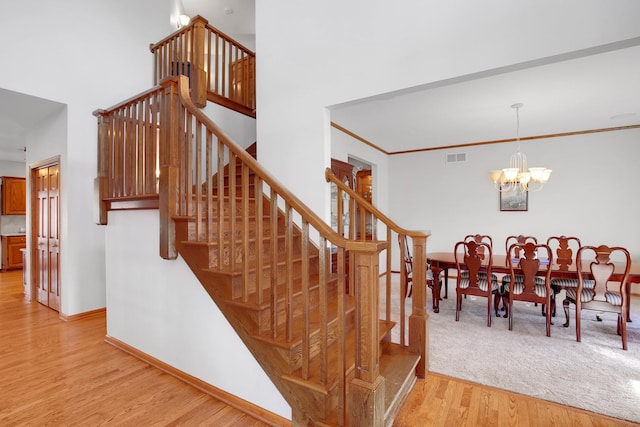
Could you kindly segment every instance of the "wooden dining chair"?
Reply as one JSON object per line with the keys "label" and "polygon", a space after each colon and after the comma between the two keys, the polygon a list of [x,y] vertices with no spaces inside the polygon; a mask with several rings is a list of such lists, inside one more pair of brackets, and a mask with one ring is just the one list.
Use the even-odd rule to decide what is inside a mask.
{"label": "wooden dining chair", "polygon": [[[546,335],[550,337],[551,329],[551,315],[553,310],[552,302],[553,292],[551,288],[551,271],[553,260],[553,254],[548,245],[530,243],[516,243],[511,245],[507,253],[507,261],[509,265],[510,275],[509,287],[507,293],[508,303],[509,330],[512,330],[514,313],[513,306],[513,301],[523,301],[542,304],[552,309],[546,311],[545,317],[546,321]],[[521,275],[521,280],[516,279],[515,275]]]}
{"label": "wooden dining chair", "polygon": [[[627,351],[627,331],[626,327],[627,313],[627,301],[630,296],[626,285],[631,265],[631,259],[629,251],[622,247],[611,247],[604,245],[598,246],[584,246],[579,249],[576,258],[576,266],[578,273],[578,288],[566,288],[566,297],[563,303],[566,319],[565,327],[569,327],[569,304],[575,304],[576,340],[581,342],[581,313],[582,309],[617,313],[617,333],[622,337],[622,348]],[[613,263],[612,259],[619,258],[623,261]]]}
{"label": "wooden dining chair", "polygon": [[[465,236],[463,241],[467,242],[471,241],[475,241],[477,243],[486,243],[493,251],[493,241],[490,235],[470,234]],[[483,257],[485,256],[485,251],[483,246],[478,246],[477,249],[480,256]],[[462,271],[463,278],[468,278],[468,271]],[[496,275],[492,273],[492,279],[497,281],[498,279]],[[479,273],[481,277],[485,277],[485,272],[481,272]]]}
{"label": "wooden dining chair", "polygon": [[[459,317],[462,305],[462,295],[469,295],[478,296],[487,298],[487,327],[491,326],[491,318],[492,300],[497,316],[497,303],[499,300],[495,298],[499,291],[499,285],[497,280],[491,272],[492,260],[492,249],[486,242],[478,243],[474,240],[468,241],[461,241],[455,244],[454,253],[457,271],[456,298],[456,321],[459,321]],[[465,275],[461,274],[466,271]]]}
{"label": "wooden dining chair", "polygon": [[[412,295],[413,281],[413,259],[407,237],[404,235],[398,235],[398,239],[401,252],[401,255],[404,265],[403,269],[401,266],[401,285],[403,285],[405,289],[405,297],[408,298]],[[434,278],[432,270],[427,266],[426,274],[427,274],[426,282],[428,287],[432,290],[432,308],[434,313],[439,313],[440,286],[436,286],[436,278]],[[439,280],[438,285],[441,283]]]}
{"label": "wooden dining chair", "polygon": [[[554,254],[554,263],[558,271],[568,271],[575,267],[575,262],[576,255],[581,246],[581,242],[578,237],[561,235],[562,236],[552,236],[547,239],[547,244]],[[555,296],[564,289],[573,288],[577,288],[578,284],[578,277],[556,277],[551,279],[551,287],[554,294],[553,297],[555,302]],[[556,315],[555,310],[551,316]]]}
{"label": "wooden dining chair", "polygon": [[[509,235],[505,240],[505,254],[509,254],[509,248],[514,244],[524,244],[529,242],[534,244],[538,243],[536,236],[514,235]],[[506,296],[507,292],[508,294],[509,283],[511,279],[511,275],[506,275],[502,277],[501,293],[503,296],[503,307],[505,312],[503,317],[508,317],[508,306]],[[515,280],[521,282],[523,278],[520,274],[515,274]],[[505,260],[505,265],[509,268],[509,260],[507,256]],[[542,309],[544,314],[544,306]]]}

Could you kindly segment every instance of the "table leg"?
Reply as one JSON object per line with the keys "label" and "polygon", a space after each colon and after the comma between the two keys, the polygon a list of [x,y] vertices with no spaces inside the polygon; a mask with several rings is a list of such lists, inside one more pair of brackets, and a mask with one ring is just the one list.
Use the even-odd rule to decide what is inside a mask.
{"label": "table leg", "polygon": [[444,299],[447,299],[448,297],[448,269],[444,269],[444,284],[445,292]]}
{"label": "table leg", "polygon": [[630,314],[630,310],[631,290],[631,284],[628,280],[626,284],[625,283],[627,295],[628,297],[626,301],[627,315],[627,322],[632,322]]}
{"label": "table leg", "polygon": [[432,304],[433,312],[435,313],[439,313],[440,288],[440,281],[436,278],[433,283],[432,296]]}

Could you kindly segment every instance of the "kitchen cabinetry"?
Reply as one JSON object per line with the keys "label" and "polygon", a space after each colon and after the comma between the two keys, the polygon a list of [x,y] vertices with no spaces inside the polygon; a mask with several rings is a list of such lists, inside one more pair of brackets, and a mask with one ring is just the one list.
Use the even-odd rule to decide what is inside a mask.
{"label": "kitchen cabinetry", "polygon": [[2,202],[2,215],[26,215],[26,179],[17,177],[2,177],[2,188],[1,192]]}
{"label": "kitchen cabinetry", "polygon": [[2,270],[19,269],[23,267],[23,254],[21,250],[26,248],[26,236],[15,236],[2,236]]}

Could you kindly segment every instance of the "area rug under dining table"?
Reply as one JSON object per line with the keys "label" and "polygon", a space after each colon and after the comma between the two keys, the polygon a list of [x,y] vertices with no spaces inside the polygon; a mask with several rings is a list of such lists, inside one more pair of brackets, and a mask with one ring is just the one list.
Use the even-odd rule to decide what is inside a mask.
{"label": "area rug under dining table", "polygon": [[616,333],[616,314],[602,313],[602,321],[596,321],[596,312],[584,310],[582,318],[582,342],[575,342],[575,311],[570,309],[571,327],[562,327],[565,318],[561,303],[564,293],[559,294],[557,315],[552,326],[551,337],[545,336],[545,320],[541,313],[541,307],[522,302],[514,302],[513,331],[508,331],[508,318],[492,317],[492,327],[486,327],[487,299],[476,297],[464,299],[459,321],[455,322],[455,281],[451,280],[449,298],[440,302],[440,314],[432,313],[429,297],[429,371],[466,380],[635,422],[640,422],[640,306],[637,295],[631,310],[632,322],[627,323],[628,337],[628,351],[622,350],[621,338]]}

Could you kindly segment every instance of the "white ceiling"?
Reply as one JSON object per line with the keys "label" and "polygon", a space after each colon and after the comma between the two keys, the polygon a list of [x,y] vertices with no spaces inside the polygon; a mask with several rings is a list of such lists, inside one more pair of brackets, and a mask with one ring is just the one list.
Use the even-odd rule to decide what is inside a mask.
{"label": "white ceiling", "polygon": [[517,102],[525,104],[520,111],[520,137],[554,134],[640,124],[640,39],[605,47],[596,51],[580,52],[584,56],[572,59],[560,57],[548,59],[547,64],[515,70],[495,70],[480,76],[468,76],[452,81],[408,89],[396,94],[386,94],[332,108],[331,120],[388,152],[393,152],[510,139],[516,136],[516,111],[510,107]]}
{"label": "white ceiling", "polygon": [[184,13],[191,17],[199,15],[208,20],[209,24],[226,34],[233,36],[238,36],[255,35],[255,0],[182,0],[182,4],[184,8]]}
{"label": "white ceiling", "polygon": [[24,161],[25,134],[27,130],[47,117],[56,111],[64,108],[64,104],[59,103],[36,97],[0,88],[0,160],[17,161]]}
{"label": "white ceiling", "polygon": [[[511,105],[522,102],[524,106],[520,111],[520,136],[522,137],[635,125],[640,123],[640,38],[545,59],[470,76],[384,94],[331,107],[331,120],[388,152],[394,152],[516,138],[516,115]],[[186,14],[192,16],[198,14],[208,19],[210,24],[231,35],[238,34],[255,36],[255,0],[182,0]]]}

